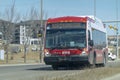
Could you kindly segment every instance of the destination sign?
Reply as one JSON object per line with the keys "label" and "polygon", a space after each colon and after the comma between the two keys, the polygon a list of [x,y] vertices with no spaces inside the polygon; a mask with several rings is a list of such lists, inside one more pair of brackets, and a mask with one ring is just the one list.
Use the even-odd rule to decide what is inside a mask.
{"label": "destination sign", "polygon": [[86,23],[82,22],[78,23],[80,22],[64,22],[62,23],[51,23],[47,25],[47,29],[66,29],[69,28],[67,29],[72,28],[86,28]]}

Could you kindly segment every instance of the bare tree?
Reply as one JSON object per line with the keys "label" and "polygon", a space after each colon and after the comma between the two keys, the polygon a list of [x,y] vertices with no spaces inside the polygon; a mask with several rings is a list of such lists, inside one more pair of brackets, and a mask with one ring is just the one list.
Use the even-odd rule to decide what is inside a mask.
{"label": "bare tree", "polygon": [[[13,34],[14,28],[15,27],[14,24],[15,23],[19,20],[20,20],[20,16],[21,15],[17,14],[15,7],[15,0],[13,0],[12,5],[8,8],[6,8],[4,15],[6,20],[8,21],[7,27],[4,33],[5,33],[6,37],[5,49],[6,51],[7,56],[6,59],[6,63],[8,63],[8,49],[9,45],[13,38]],[[14,23],[13,24],[13,22],[14,22]]]}
{"label": "bare tree", "polygon": [[[32,37],[33,31],[34,29],[37,30],[36,28],[36,24],[34,20],[38,20],[39,19],[39,15],[37,9],[35,7],[31,7],[29,14],[25,14],[25,16],[23,16],[23,20],[29,20],[29,28],[26,24],[25,26],[26,30],[25,36],[26,38],[24,40],[24,45],[23,43],[24,49],[24,61],[26,64],[26,58],[27,50],[29,46],[30,42],[29,44],[30,41],[29,41]],[[35,32],[37,32],[36,30]]]}

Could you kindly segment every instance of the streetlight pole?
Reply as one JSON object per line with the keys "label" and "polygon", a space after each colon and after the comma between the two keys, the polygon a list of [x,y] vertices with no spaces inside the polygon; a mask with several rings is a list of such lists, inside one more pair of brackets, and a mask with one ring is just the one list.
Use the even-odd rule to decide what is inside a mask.
{"label": "streetlight pole", "polygon": [[[43,33],[43,0],[40,0],[40,29],[42,35]],[[43,42],[43,34],[41,38],[40,36],[40,64],[42,61],[42,53],[43,49],[42,51],[43,44],[42,46]]]}
{"label": "streetlight pole", "polygon": [[94,19],[96,16],[96,0],[94,0]]}
{"label": "streetlight pole", "polygon": [[43,17],[43,0],[41,0],[40,12],[41,16],[40,14],[41,26],[39,27],[43,27],[42,26],[43,19],[42,21]]}

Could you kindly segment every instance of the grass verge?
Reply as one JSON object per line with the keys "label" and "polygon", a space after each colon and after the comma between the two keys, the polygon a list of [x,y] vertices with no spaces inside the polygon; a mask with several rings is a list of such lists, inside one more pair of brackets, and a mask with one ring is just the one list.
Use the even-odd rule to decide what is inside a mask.
{"label": "grass verge", "polygon": [[[100,80],[114,75],[120,73],[120,68],[97,68],[95,69],[87,69],[82,72],[81,71],[79,72],[66,75],[58,77],[50,78],[45,78],[47,77],[41,79],[44,80]],[[40,78],[39,80],[41,80]]]}

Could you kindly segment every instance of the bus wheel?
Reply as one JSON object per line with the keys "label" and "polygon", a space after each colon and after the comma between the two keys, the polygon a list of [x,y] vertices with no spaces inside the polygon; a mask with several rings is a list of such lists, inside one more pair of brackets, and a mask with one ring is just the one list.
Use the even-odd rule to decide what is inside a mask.
{"label": "bus wheel", "polygon": [[93,64],[91,64],[91,66],[89,67],[94,68],[96,67],[96,55],[94,54],[93,60]]}
{"label": "bus wheel", "polygon": [[105,67],[106,65],[106,61],[107,63],[105,53],[103,56],[103,62],[102,66]]}
{"label": "bus wheel", "polygon": [[52,65],[53,70],[58,70],[58,65]]}

